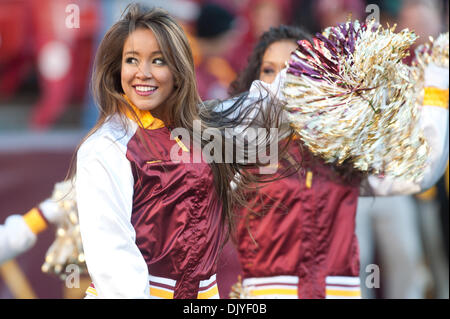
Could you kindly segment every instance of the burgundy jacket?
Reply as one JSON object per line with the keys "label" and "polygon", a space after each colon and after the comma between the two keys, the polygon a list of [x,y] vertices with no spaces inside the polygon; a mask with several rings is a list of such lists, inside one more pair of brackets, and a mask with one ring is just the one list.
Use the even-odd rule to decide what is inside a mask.
{"label": "burgundy jacket", "polygon": [[[225,235],[222,222],[222,202],[215,190],[212,171],[208,163],[178,162],[171,160],[170,151],[175,149],[191,156],[188,143],[172,140],[169,129],[152,118],[143,119],[144,129],[129,119],[129,130],[125,133],[118,118],[111,119],[82,145],[78,154],[77,188],[81,231],[88,269],[100,297],[143,296],[145,286],[148,282],[147,275],[165,278],[176,283],[173,289],[173,298],[197,298],[200,282],[208,280],[216,274],[217,260]],[[124,282],[121,278],[129,278],[132,283]]]}
{"label": "burgundy jacket", "polygon": [[[326,276],[359,276],[359,255],[357,239],[355,233],[355,218],[359,188],[359,180],[352,183],[345,183],[321,160],[307,153],[306,148],[301,149],[295,140],[289,147],[288,153],[300,164],[304,158],[303,168],[288,177],[269,183],[257,192],[248,193],[250,200],[249,205],[256,213],[246,208],[241,209],[237,230],[238,252],[244,278],[290,275],[299,277],[298,290],[299,298],[325,298]],[[287,167],[290,161],[280,160],[279,168]]]}
{"label": "burgundy jacket", "polygon": [[133,206],[132,223],[136,231],[136,242],[148,265],[151,275],[177,279],[177,284],[174,294],[174,298],[196,298],[200,280],[206,280],[216,272],[216,260],[223,240],[221,218],[222,204],[215,191],[212,171],[207,163],[173,163],[170,158],[170,151],[176,142],[170,139],[170,131],[165,127],[159,129],[147,131],[143,136],[146,141],[152,148],[153,155],[148,155],[142,142],[136,135],[128,144],[127,158],[131,161],[135,184]]}

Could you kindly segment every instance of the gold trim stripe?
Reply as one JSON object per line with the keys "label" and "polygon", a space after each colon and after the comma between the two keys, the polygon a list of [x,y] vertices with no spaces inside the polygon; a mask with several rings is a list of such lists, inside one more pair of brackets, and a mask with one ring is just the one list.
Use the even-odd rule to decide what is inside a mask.
{"label": "gold trim stripe", "polygon": [[425,87],[424,90],[424,96],[423,105],[435,106],[444,108],[448,109],[449,99],[449,90],[447,89],[442,89],[434,87]]}
{"label": "gold trim stripe", "polygon": [[[173,299],[174,295],[174,292],[154,287],[150,287],[150,296],[159,297],[159,298],[168,299]],[[219,293],[217,285],[215,285],[208,290],[204,292],[199,292],[197,298],[200,299],[208,299],[216,295],[219,295]],[[87,288],[86,293],[89,293],[95,296],[98,296],[97,292],[95,288],[91,286]]]}
{"label": "gold trim stripe", "polygon": [[150,296],[159,297],[159,298],[168,299],[173,299],[174,295],[174,293],[163,289],[152,287],[150,287]]}
{"label": "gold trim stripe", "polygon": [[86,293],[90,293],[94,295],[94,296],[98,296],[96,289],[92,287],[88,287],[86,291]]}
{"label": "gold trim stripe", "polygon": [[[138,124],[141,128],[150,129],[152,130],[161,128],[165,126],[164,122],[157,118],[153,117],[150,111],[147,111],[141,110],[133,104],[131,100],[129,99],[127,95],[123,94],[124,99],[125,99],[132,108],[136,114],[138,118]],[[133,116],[132,112],[128,111],[126,115],[129,119],[136,120],[134,114]]]}
{"label": "gold trim stripe", "polygon": [[43,231],[47,228],[47,223],[40,212],[38,208],[33,208],[27,213],[23,216],[23,218],[25,222],[34,234],[37,234]]}
{"label": "gold trim stripe", "polygon": [[306,181],[306,186],[309,190],[312,186],[312,183],[313,173],[310,171],[307,172]]}
{"label": "gold trim stripe", "polygon": [[361,292],[358,288],[358,290],[342,290],[328,289],[327,287],[326,291],[326,295],[329,296],[348,297],[359,297],[361,296]]}
{"label": "gold trim stripe", "polygon": [[148,164],[159,163],[163,161],[161,160],[154,160],[153,161],[149,161],[145,162]]}
{"label": "gold trim stripe", "polygon": [[189,152],[189,150],[181,141],[178,137],[175,137],[175,141],[176,141],[183,151],[188,152]]}
{"label": "gold trim stripe", "polygon": [[199,292],[197,298],[198,299],[209,299],[214,296],[219,294],[219,293],[217,285],[215,285],[208,290],[204,292]]}
{"label": "gold trim stripe", "polygon": [[274,295],[293,295],[297,296],[298,294],[297,289],[288,289],[274,288],[272,289],[256,289],[251,291],[250,294],[253,296]]}

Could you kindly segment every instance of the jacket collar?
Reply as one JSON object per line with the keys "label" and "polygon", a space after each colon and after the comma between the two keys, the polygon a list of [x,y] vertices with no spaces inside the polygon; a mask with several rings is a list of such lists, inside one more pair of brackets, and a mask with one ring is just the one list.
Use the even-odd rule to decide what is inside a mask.
{"label": "jacket collar", "polygon": [[153,116],[150,111],[145,111],[141,110],[133,104],[129,98],[124,94],[123,95],[123,96],[128,103],[132,108],[136,114],[138,118],[137,122],[136,119],[133,113],[129,111],[126,112],[127,117],[134,121],[136,121],[138,125],[142,128],[147,129],[157,129],[161,128],[166,126],[165,125],[163,121],[157,118],[153,117]]}

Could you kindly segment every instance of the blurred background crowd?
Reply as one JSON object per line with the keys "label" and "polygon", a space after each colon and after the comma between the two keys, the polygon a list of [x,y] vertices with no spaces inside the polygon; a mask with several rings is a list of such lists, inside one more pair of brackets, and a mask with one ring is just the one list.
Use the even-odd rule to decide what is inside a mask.
{"label": "blurred background crowd", "polygon": [[[132,1],[121,0],[0,0],[0,225],[9,214],[24,212],[50,195],[55,183],[64,179],[74,150],[81,138],[95,123],[98,113],[89,90],[89,79],[96,47],[106,31],[120,16],[125,7]],[[379,18],[381,23],[414,30],[420,37],[418,44],[449,29],[449,0],[141,0],[142,4],[164,8],[179,20],[189,37],[193,51],[200,94],[204,100],[227,97],[231,83],[245,66],[255,43],[261,34],[271,27],[283,24],[300,26],[312,35],[324,28],[345,21],[350,17],[361,20],[371,17]],[[417,196],[378,198],[361,198],[357,216],[357,232],[360,244],[363,298],[449,298],[448,261],[448,169],[447,174],[433,189]],[[40,236],[36,246],[30,251],[0,268],[0,298],[77,298],[83,296],[72,289],[66,289],[59,279],[42,273],[40,269],[46,252],[55,235],[51,228]],[[368,274],[373,273],[371,265],[379,266],[380,281],[378,285],[365,285]],[[227,291],[223,288],[222,297],[226,297]],[[237,278],[226,278],[233,282]]]}

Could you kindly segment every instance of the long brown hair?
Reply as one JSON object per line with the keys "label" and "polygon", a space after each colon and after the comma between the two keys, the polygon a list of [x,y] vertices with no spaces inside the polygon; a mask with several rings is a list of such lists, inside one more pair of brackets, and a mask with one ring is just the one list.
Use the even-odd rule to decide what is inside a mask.
{"label": "long brown hair", "polygon": [[[295,43],[300,40],[311,40],[312,36],[302,28],[295,26],[281,25],[277,27],[272,27],[267,31],[261,35],[248,59],[248,63],[245,69],[240,73],[235,81],[230,84],[229,93],[233,95],[238,95],[249,90],[253,82],[259,78],[264,55],[269,46],[274,43],[287,40]],[[328,164],[333,174],[329,177],[334,180],[352,184],[359,183],[366,175],[353,167],[348,161],[339,165]],[[296,139],[296,143],[298,143],[302,154],[302,162],[297,164],[287,152],[282,153],[291,164],[294,170],[310,168],[314,167],[318,163],[318,158],[309,153],[308,148],[302,144],[300,139]],[[309,161],[304,159],[309,157]]]}
{"label": "long brown hair", "polygon": [[[201,120],[202,126],[201,131],[211,127],[219,129],[222,134],[222,145],[230,141],[223,142],[227,138],[224,132],[226,128],[234,128],[244,123],[248,126],[255,125],[256,120],[246,121],[250,113],[262,102],[263,98],[254,100],[253,107],[241,108],[246,97],[246,93],[235,99],[231,106],[224,110],[217,110],[220,101],[204,104],[200,98],[197,89],[192,52],[187,38],[181,26],[165,11],[161,9],[153,9],[149,10],[139,5],[134,4],[127,7],[125,13],[120,20],[111,27],[104,37],[96,54],[91,85],[94,97],[100,109],[100,116],[96,124],[83,140],[80,145],[103,125],[110,116],[117,113],[126,114],[135,114],[136,121],[140,121],[133,109],[127,102],[123,95],[121,84],[121,69],[123,45],[130,33],[139,28],[149,29],[154,33],[164,58],[174,77],[175,88],[166,105],[170,105],[165,115],[168,120],[165,124],[170,128],[185,128],[193,135],[193,124],[195,120]],[[247,165],[235,162],[227,164],[223,159],[221,163],[213,161],[210,165],[214,176],[215,188],[222,202],[223,208],[223,219],[228,227],[228,231],[232,233],[234,229],[234,219],[232,215],[235,205],[245,205],[244,189],[262,179],[242,170]],[[255,117],[259,119],[258,126],[265,128],[278,127],[281,122],[281,110],[276,99],[268,101],[267,96],[263,101],[268,105],[262,115]],[[69,176],[74,177],[76,173],[76,168],[74,164],[76,157],[76,153],[72,162]],[[235,188],[231,188],[231,183],[238,172],[241,176]],[[291,130],[287,128],[284,134],[291,135]],[[202,146],[211,141],[201,140]],[[124,119],[123,124],[125,128],[127,124]]]}

